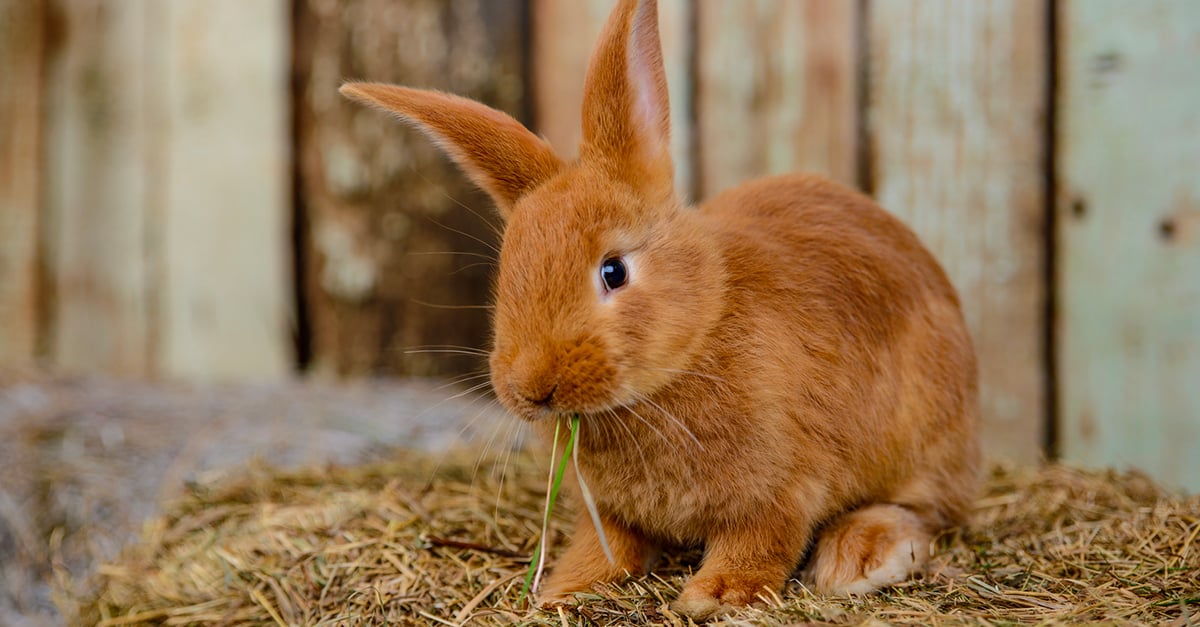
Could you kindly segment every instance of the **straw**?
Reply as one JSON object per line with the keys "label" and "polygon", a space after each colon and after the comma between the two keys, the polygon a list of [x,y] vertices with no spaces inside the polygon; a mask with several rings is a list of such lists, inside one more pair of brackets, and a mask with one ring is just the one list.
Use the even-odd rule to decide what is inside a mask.
{"label": "straw", "polygon": [[[476,453],[445,461],[430,479],[436,460],[410,453],[397,453],[395,461],[364,466],[286,472],[263,466],[239,469],[200,486],[146,526],[140,541],[99,571],[93,596],[80,602],[73,624],[135,624],[480,625],[689,625],[668,607],[699,563],[699,550],[669,551],[653,573],[582,595],[568,607],[529,608],[521,601],[521,575],[544,542],[551,569],[568,533],[570,503],[546,516],[547,495],[553,503],[568,453],[557,459],[558,480],[545,489],[547,458],[526,454],[510,466],[506,480],[486,475],[471,479]],[[764,605],[723,619],[723,624],[760,625],[884,623],[918,625],[1091,623],[1177,625],[1200,623],[1200,497],[1171,494],[1138,472],[1089,472],[1055,465],[1029,471],[997,466],[987,477],[968,526],[939,538],[926,574],[871,596],[850,599],[821,597],[794,580]]]}

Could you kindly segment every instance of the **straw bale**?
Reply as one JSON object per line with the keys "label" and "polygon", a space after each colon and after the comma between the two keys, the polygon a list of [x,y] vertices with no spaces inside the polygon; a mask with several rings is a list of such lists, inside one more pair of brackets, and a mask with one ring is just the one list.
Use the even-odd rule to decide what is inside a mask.
{"label": "straw bale", "polygon": [[[283,471],[259,465],[194,485],[188,494],[147,525],[140,541],[99,571],[96,596],[79,604],[75,622],[107,626],[136,624],[479,625],[688,625],[688,621],[667,608],[700,558],[698,550],[670,552],[654,574],[582,596],[576,606],[529,609],[518,602],[521,582],[540,529],[548,460],[524,454],[505,459],[437,461],[421,455],[399,452],[394,460],[365,466]],[[916,625],[1110,623],[1121,624],[1191,624],[1200,621],[1200,497],[1172,495],[1138,472],[1087,472],[1053,464],[1037,470],[993,469],[986,479],[969,526],[939,538],[927,574],[867,598],[841,599],[816,596],[794,580],[781,595],[764,595],[764,605],[722,620],[729,625],[833,624],[912,624]],[[553,548],[561,552],[570,514],[560,506],[549,529]]]}

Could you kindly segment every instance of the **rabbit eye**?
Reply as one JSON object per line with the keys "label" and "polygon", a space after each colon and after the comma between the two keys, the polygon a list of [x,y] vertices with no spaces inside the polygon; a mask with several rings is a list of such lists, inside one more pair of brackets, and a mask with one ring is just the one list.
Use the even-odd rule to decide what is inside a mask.
{"label": "rabbit eye", "polygon": [[607,290],[612,291],[624,286],[628,280],[628,270],[622,258],[614,257],[605,260],[601,266],[600,272],[602,281]]}

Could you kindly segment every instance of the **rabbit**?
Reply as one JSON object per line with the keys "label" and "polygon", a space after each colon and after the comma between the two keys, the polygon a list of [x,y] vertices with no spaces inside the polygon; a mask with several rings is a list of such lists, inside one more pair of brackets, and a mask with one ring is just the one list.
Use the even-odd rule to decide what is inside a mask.
{"label": "rabbit", "polygon": [[425,133],[492,198],[504,223],[495,287],[490,371],[495,394],[504,406],[550,440],[558,418],[579,415],[578,464],[595,502],[611,562],[586,510],[579,506],[573,535],[538,594],[541,602],[567,602],[578,592],[648,572],[662,547],[704,546],[702,562],[671,607],[697,620],[726,613],[779,592],[808,555],[801,577],[819,594],[863,594],[904,580],[924,566],[935,535],[964,521],[977,479],[978,365],[955,290],[937,261],[909,229],[863,194],[816,175],[790,174],[744,183],[696,207],[685,206],[673,184],[669,111],[655,0],[620,0],[606,23],[586,73],[580,157],[567,161],[512,117],[476,102],[445,93],[372,83],[345,83],[342,94],[391,113]]}

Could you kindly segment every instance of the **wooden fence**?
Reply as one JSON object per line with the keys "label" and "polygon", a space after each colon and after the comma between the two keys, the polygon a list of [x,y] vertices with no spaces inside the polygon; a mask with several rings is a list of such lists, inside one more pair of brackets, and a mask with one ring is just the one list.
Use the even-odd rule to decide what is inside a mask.
{"label": "wooden fence", "polygon": [[[441,88],[480,99],[524,118],[566,155],[576,150],[583,69],[611,0],[0,0],[0,365],[37,360],[61,370],[192,378],[273,377],[298,369],[345,374],[445,374],[479,367],[479,361],[405,350],[425,345],[485,346],[489,247],[496,242],[489,205],[420,137],[335,95],[342,79],[359,78]],[[943,262],[960,291],[981,359],[986,449],[1025,462],[1051,451],[1081,462],[1142,466],[1170,482],[1200,487],[1200,482],[1200,224],[1200,3],[1187,0],[660,0],[660,16],[672,102],[679,186],[695,201],[753,176],[797,169],[821,171],[869,191],[916,229]]]}

